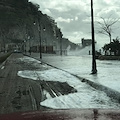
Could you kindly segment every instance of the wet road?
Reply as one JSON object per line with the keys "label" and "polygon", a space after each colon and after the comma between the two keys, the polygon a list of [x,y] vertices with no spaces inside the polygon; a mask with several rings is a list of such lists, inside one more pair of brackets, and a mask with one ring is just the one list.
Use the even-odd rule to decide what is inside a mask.
{"label": "wet road", "polygon": [[[105,76],[103,78],[106,79],[106,80],[103,82],[106,83],[104,82],[108,83],[106,82],[110,83],[108,82],[113,78],[107,80],[106,77],[107,78],[106,73],[109,72],[110,69],[108,68],[111,68],[115,66],[117,65],[115,64],[119,64],[119,61],[101,61],[97,60],[98,67],[99,69],[103,69],[101,73],[98,73],[98,75],[94,76],[90,74],[91,70],[90,67],[91,69],[91,64],[89,63],[93,63],[91,61],[91,57],[92,57],[91,55],[77,56],[72,56],[74,55],[68,56],[62,56],[48,55],[44,55],[43,53],[43,58],[42,60],[50,64],[59,68],[64,69],[64,70],[81,77],[82,75],[82,77],[91,79],[91,81],[95,81],[95,82],[99,83],[102,81],[98,81],[103,79],[98,79],[100,76],[101,75]],[[47,70],[46,72],[48,77],[52,79],[55,79],[53,78],[51,78],[51,74],[55,74],[52,72],[56,72],[54,71],[50,72],[50,77]],[[43,103],[45,104],[43,105],[48,105],[48,101],[47,101]],[[54,99],[54,101],[58,102],[60,100]],[[39,56],[36,55],[36,59],[37,57],[39,60]],[[98,95],[103,96],[99,93],[98,91]],[[110,84],[113,85],[114,85],[115,88],[115,84]],[[103,91],[105,90],[100,89]],[[39,74],[42,75],[42,73]],[[60,78],[55,78],[57,79],[58,79]],[[95,95],[97,95],[96,92]],[[106,96],[102,95],[104,96],[103,98]],[[44,73],[45,75],[45,70]],[[84,95],[85,97],[85,92]],[[73,95],[72,97],[74,98]],[[33,56],[35,57],[35,55]],[[119,77],[118,75],[117,77]],[[113,82],[112,80],[111,82]],[[107,83],[106,86],[107,85],[108,85]],[[87,91],[86,93],[88,93]],[[50,102],[52,102],[51,100]],[[119,88],[119,85],[118,86]]]}
{"label": "wet road", "polygon": [[92,69],[92,57],[91,55],[73,56],[74,55],[68,56],[51,56],[43,55],[43,61],[57,67],[65,70],[71,73],[79,76],[82,77],[86,78],[92,81],[103,85],[111,88],[119,92],[120,92],[120,85],[119,87],[120,81],[119,82],[120,77],[119,73],[120,69],[120,61],[116,60],[109,60],[100,61],[102,60],[97,60],[97,66],[98,74],[96,75],[92,75],[90,74]]}
{"label": "wet road", "polygon": [[[38,105],[40,105],[40,88],[38,84],[36,82],[38,81],[32,81],[29,79],[22,78],[17,76],[17,71],[21,70],[32,69],[33,71],[33,66],[27,66],[32,64],[34,62],[30,60],[30,63],[30,64],[29,64],[19,60],[24,59],[23,58],[23,56],[18,56],[17,62],[16,59],[14,59],[14,56],[10,56],[13,57],[7,61],[9,62],[6,63],[5,69],[1,70],[1,83],[3,83],[0,88],[1,88],[0,94],[1,100],[0,98],[1,104],[0,104],[2,109],[1,110],[5,112],[3,113],[15,112],[16,110],[16,106],[18,110],[19,109],[22,109],[17,111],[31,110],[35,110],[33,104],[31,106],[31,100],[33,103],[35,99]],[[76,112],[71,110],[65,112],[69,113],[67,114],[69,117],[64,117],[61,113],[59,119],[73,119],[77,117],[78,119],[81,118],[82,115],[83,119],[86,119],[86,114],[82,114],[87,112],[84,111],[78,112],[78,114],[75,113],[78,111],[78,108]],[[52,115],[47,113],[51,113],[51,111],[47,112],[46,110],[45,113],[47,114],[41,113],[41,116],[37,116],[33,112],[31,117],[30,115],[28,116],[29,118],[27,119],[33,118],[33,113],[34,115],[34,117],[40,118],[44,115],[45,116],[47,115],[48,118],[53,119],[55,114],[53,113],[52,117],[48,117]],[[97,115],[93,116],[96,112],[92,109],[88,112],[92,113],[91,112],[93,113],[91,114],[88,113],[88,119],[92,119],[95,118],[95,120],[97,119],[96,117],[100,117],[101,114],[98,116]],[[103,112],[101,118],[105,117],[105,119],[109,118],[108,114],[113,116],[109,116],[111,117],[118,116],[117,119],[119,116],[120,115],[116,112],[118,111],[114,111],[115,114],[109,113],[103,114]],[[19,115],[17,116],[14,115],[9,117],[7,115],[7,119],[11,117],[15,119],[21,118],[22,119],[22,117],[25,117],[26,120],[26,116],[23,116],[23,115],[27,115],[29,113],[23,113],[22,115],[21,117]],[[1,120],[3,119],[4,120],[6,119],[6,116],[1,116]],[[29,62],[28,59],[30,59],[31,58],[27,58],[27,61],[28,62]],[[8,74],[10,73],[10,70],[12,74]],[[71,114],[72,112],[72,116],[69,116]],[[64,110],[63,113],[65,116]],[[13,66],[15,67],[11,67],[11,65]],[[20,93],[22,93],[22,97],[21,95]],[[86,97],[82,94],[82,96]],[[73,96],[70,98],[74,98]],[[96,101],[96,103],[98,102],[100,101]],[[38,65],[36,66],[39,66],[39,62]],[[113,102],[112,104],[109,105],[113,105]],[[81,92],[80,90],[80,93],[83,93]],[[48,71],[47,74],[48,76]],[[10,79],[7,78],[9,77]],[[58,106],[58,101],[57,104]],[[14,79],[13,77],[14,75]],[[50,77],[49,75],[48,77]],[[84,90],[83,88],[82,90]],[[98,95],[100,95],[99,93]],[[95,97],[94,95],[93,97]],[[54,98],[53,100],[55,100]],[[85,99],[84,101],[86,101]],[[101,111],[99,112],[101,113]],[[73,116],[74,114],[74,118]],[[30,77],[30,74],[29,75]],[[79,99],[80,101],[80,98]],[[65,99],[64,100],[65,102]],[[67,102],[68,104],[68,101]],[[74,102],[75,104],[75,101]]]}

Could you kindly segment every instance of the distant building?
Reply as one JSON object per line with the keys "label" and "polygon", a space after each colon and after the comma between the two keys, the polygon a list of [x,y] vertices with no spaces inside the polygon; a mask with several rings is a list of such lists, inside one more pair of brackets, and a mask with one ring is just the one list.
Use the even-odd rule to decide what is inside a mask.
{"label": "distant building", "polygon": [[88,46],[92,44],[92,39],[86,39],[82,38],[81,40],[82,44],[82,47],[84,47]]}

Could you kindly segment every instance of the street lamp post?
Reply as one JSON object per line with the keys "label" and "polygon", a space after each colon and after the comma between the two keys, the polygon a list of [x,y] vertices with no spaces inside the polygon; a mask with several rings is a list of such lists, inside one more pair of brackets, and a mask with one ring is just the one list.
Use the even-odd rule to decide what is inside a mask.
{"label": "street lamp post", "polygon": [[[38,24],[37,28],[38,26],[38,30],[39,34],[38,32],[39,36],[39,47],[40,59],[42,59],[42,46],[41,33],[42,27],[41,29],[41,24],[40,22],[39,24],[40,20],[38,15],[38,21],[37,19]],[[43,31],[46,31],[45,27],[44,29],[43,27]],[[36,22],[34,22],[34,25],[36,25]]]}
{"label": "street lamp post", "polygon": [[28,36],[29,44],[29,53],[31,56],[31,45],[30,40],[30,36]]}
{"label": "street lamp post", "polygon": [[91,24],[92,38],[92,74],[96,74],[97,73],[96,64],[95,51],[95,42],[94,29],[94,23],[93,10],[93,0],[91,0]]}
{"label": "street lamp post", "polygon": [[62,57],[62,34],[61,32],[60,41],[60,54]]}
{"label": "street lamp post", "polygon": [[23,51],[26,55],[26,40],[24,40],[23,43],[23,50],[25,51]]}
{"label": "street lamp post", "polygon": [[[43,45],[43,52],[46,53],[46,35],[43,36],[45,36],[42,41]],[[43,33],[44,35],[46,30],[44,26],[43,28],[42,31],[43,29]]]}
{"label": "street lamp post", "polygon": [[[39,15],[37,21],[38,25],[38,27],[37,25],[38,29],[39,41],[39,47],[40,59],[42,59],[42,55],[41,42],[41,26],[39,22],[40,22]],[[36,22],[34,22],[34,25],[36,25]]]}
{"label": "street lamp post", "polygon": [[39,22],[39,17],[38,20],[38,25],[39,37],[39,44],[40,46],[39,47],[40,59],[42,59],[42,55],[41,42],[41,26]]}

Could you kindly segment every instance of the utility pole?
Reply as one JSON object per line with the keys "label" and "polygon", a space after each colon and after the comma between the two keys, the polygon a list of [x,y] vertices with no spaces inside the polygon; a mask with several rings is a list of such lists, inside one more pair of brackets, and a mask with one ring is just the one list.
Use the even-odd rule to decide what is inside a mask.
{"label": "utility pole", "polygon": [[29,44],[29,53],[31,56],[31,45],[30,40],[31,42],[31,38],[32,37],[28,36]]}
{"label": "utility pole", "polygon": [[60,54],[62,57],[62,36],[63,36],[61,31],[60,34]]}
{"label": "utility pole", "polygon": [[32,23],[35,25],[37,25],[38,31],[39,43],[39,49],[40,59],[42,59],[42,50],[41,37],[41,25],[39,15],[38,13],[37,18],[37,22]]}
{"label": "utility pole", "polygon": [[38,25],[39,37],[39,47],[40,59],[42,59],[42,49],[41,46],[42,48],[41,43],[41,25],[39,17],[39,13],[38,16]]}
{"label": "utility pole", "polygon": [[97,72],[96,66],[96,62],[95,49],[95,42],[94,29],[94,21],[93,8],[93,0],[91,0],[91,24],[92,38],[92,74],[96,74]]}

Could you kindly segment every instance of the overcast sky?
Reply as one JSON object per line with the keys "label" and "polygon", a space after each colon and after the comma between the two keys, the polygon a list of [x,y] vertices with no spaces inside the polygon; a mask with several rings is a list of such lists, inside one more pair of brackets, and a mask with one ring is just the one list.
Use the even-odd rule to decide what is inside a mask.
{"label": "overcast sky", "polygon": [[[48,15],[52,17],[56,21],[59,28],[61,28],[61,30],[63,33],[64,37],[68,38],[71,41],[75,43],[79,43],[81,42],[81,38],[91,38],[91,20],[90,16],[91,12],[90,3],[91,5],[91,0],[29,0],[32,2],[36,3],[40,5],[40,9],[42,12],[43,13]],[[100,20],[100,17],[109,18],[111,15],[111,18],[115,18],[115,19],[120,17],[120,1],[118,0],[93,0],[94,4],[94,10],[95,32],[97,33],[98,24],[97,21]],[[109,43],[109,38],[106,36],[102,34],[95,34],[96,41],[99,43]],[[118,36],[120,37],[119,33],[120,29],[119,27],[120,25],[120,21],[118,21],[115,25],[114,23],[113,29],[114,33],[112,33],[112,38],[116,38]]]}

